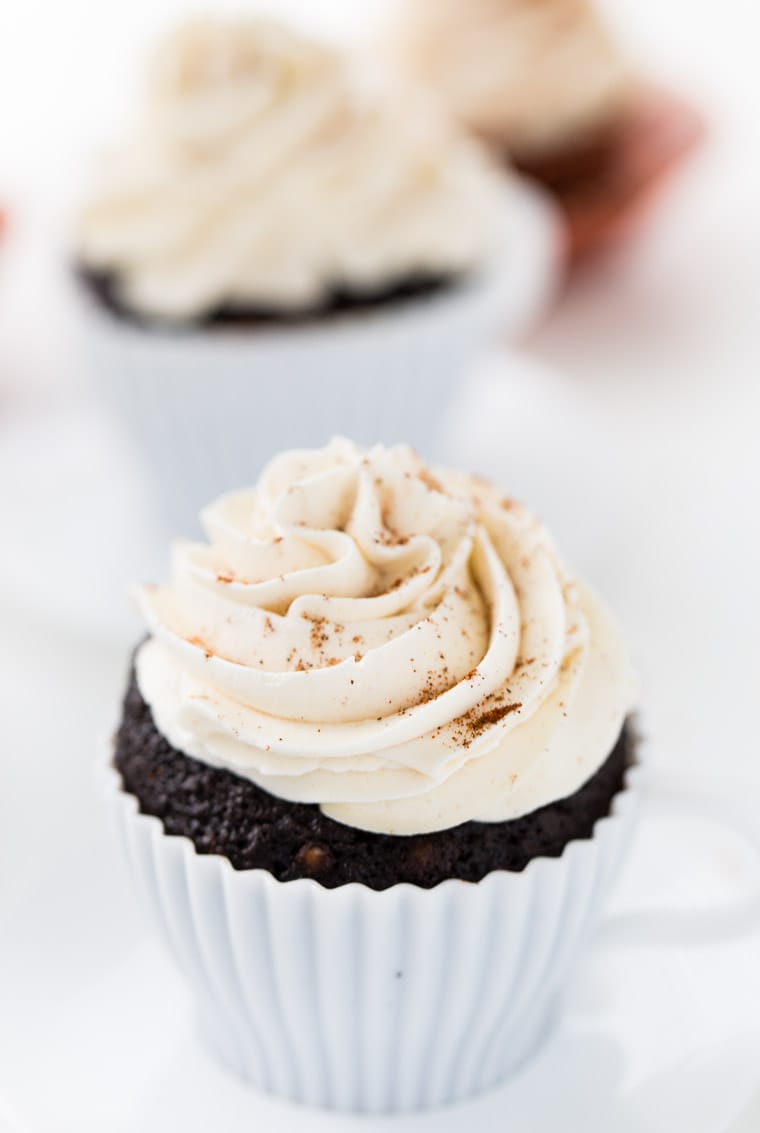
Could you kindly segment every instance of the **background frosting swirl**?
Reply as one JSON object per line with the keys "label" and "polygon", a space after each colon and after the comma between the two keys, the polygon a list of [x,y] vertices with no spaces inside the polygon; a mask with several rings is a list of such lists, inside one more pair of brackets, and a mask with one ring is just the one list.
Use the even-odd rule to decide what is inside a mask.
{"label": "background frosting swirl", "polygon": [[152,635],[137,654],[137,680],[160,731],[185,754],[232,770],[282,798],[319,803],[325,813],[355,827],[404,834],[447,828],[467,820],[503,821],[578,790],[609,755],[632,703],[633,681],[616,626],[597,597],[567,577],[543,527],[523,509],[485,483],[442,470],[431,471],[406,447],[364,450],[339,439],[323,450],[287,453],[270,463],[256,488],[224,496],[203,514],[209,544],[176,543],[169,587],[143,587],[138,595]]}
{"label": "background frosting swirl", "polygon": [[369,91],[345,55],[275,23],[252,19],[195,21],[182,27],[156,54],[142,114],[131,137],[103,163],[99,182],[79,221],[79,257],[88,268],[116,273],[123,300],[135,311],[163,320],[189,320],[223,306],[262,306],[288,310],[314,307],[339,286],[359,292],[389,286],[415,275],[458,273],[478,265],[485,255],[504,183],[484,153],[423,96],[399,90]]}
{"label": "background frosting swirl", "polygon": [[485,138],[508,147],[520,158],[539,156],[602,128],[619,113],[630,97],[632,81],[630,69],[589,0],[402,0],[388,49],[401,70],[430,85],[460,119]]}

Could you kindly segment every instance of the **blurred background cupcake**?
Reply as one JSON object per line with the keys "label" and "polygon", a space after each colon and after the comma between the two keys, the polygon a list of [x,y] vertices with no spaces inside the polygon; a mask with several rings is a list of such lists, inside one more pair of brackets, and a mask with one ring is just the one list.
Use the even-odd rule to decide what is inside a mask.
{"label": "blurred background cupcake", "polygon": [[700,119],[679,100],[647,87],[593,4],[586,0],[404,0],[397,7],[386,41],[392,66],[428,85],[471,130],[525,173],[543,183],[561,203],[567,216],[574,250],[580,252],[604,242],[630,215],[633,207],[700,135]]}
{"label": "blurred background cupcake", "polygon": [[435,444],[437,422],[471,357],[497,334],[525,321],[545,296],[558,253],[554,216],[425,96],[368,83],[347,54],[276,22],[255,18],[209,19],[189,21],[164,41],[155,55],[133,131],[105,160],[77,226],[75,253],[95,380],[108,388],[156,467],[173,526],[192,526],[200,502],[230,483],[250,481],[260,462],[280,447],[314,444],[341,428],[366,441],[393,439],[402,432],[428,452]]}

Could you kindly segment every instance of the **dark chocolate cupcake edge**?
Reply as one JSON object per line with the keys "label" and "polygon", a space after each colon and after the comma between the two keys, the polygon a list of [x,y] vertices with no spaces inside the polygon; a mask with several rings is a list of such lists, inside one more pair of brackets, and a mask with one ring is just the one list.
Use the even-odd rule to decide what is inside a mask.
{"label": "dark chocolate cupcake edge", "polygon": [[94,270],[81,263],[74,266],[74,273],[80,285],[96,305],[121,322],[146,331],[192,331],[232,329],[262,331],[280,328],[330,324],[353,314],[369,314],[397,305],[440,297],[471,281],[470,275],[413,274],[403,279],[394,280],[381,287],[360,292],[336,286],[320,304],[289,310],[263,305],[234,307],[226,305],[218,306],[201,317],[173,322],[151,318],[132,310],[121,296],[119,274],[115,272]]}
{"label": "dark chocolate cupcake edge", "polygon": [[495,871],[521,872],[536,858],[559,858],[570,843],[590,839],[598,822],[611,814],[615,797],[624,790],[626,774],[636,762],[637,737],[631,720],[626,722],[611,753],[594,775],[574,794],[520,818],[501,823],[470,822],[430,834],[403,836],[373,833],[348,827],[322,814],[317,804],[288,803],[226,769],[212,767],[175,750],[158,730],[132,672],[124,702],[122,720],[115,739],[113,765],[120,777],[123,791],[134,797],[141,813],[159,819],[166,835],[185,836],[200,855],[212,854],[226,858],[235,871],[264,870],[281,883],[308,878],[329,889],[356,882],[372,890],[385,890],[404,883],[428,890],[452,878],[476,883]]}

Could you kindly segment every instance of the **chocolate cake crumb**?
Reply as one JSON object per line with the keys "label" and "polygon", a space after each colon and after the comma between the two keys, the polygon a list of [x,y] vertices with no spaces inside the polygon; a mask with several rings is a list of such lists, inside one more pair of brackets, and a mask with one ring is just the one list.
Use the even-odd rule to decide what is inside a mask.
{"label": "chocolate cake crumb", "polygon": [[317,876],[329,870],[334,863],[332,854],[329,848],[321,844],[308,842],[304,844],[298,852],[296,860],[307,876]]}

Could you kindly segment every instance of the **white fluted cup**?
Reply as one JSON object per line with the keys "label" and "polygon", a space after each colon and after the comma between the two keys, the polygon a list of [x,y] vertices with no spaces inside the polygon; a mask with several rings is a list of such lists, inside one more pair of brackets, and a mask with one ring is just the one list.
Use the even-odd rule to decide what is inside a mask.
{"label": "white fluted cup", "polygon": [[304,1104],[353,1112],[391,1113],[433,1108],[469,1098],[503,1081],[533,1052],[549,1029],[563,981],[591,933],[628,844],[638,808],[637,768],[590,839],[571,842],[558,859],[536,858],[521,873],[495,872],[476,884],[453,879],[428,890],[402,883],[379,893],[357,883],[329,890],[308,879],[281,883],[265,870],[235,871],[225,857],[198,854],[187,837],[165,834],[160,820],[140,813],[135,797],[122,790],[118,773],[109,770],[109,792],[136,885],[195,996],[203,1035],[223,1062],[257,1087]]}
{"label": "white fluted cup", "polygon": [[152,478],[167,530],[191,534],[195,529],[202,504],[234,486],[253,483],[262,464],[280,450],[319,446],[340,433],[362,443],[407,441],[429,456],[437,456],[442,420],[473,360],[499,338],[513,338],[535,318],[551,296],[561,265],[563,238],[555,210],[541,194],[516,180],[506,188],[503,213],[489,261],[473,278],[441,292],[309,323],[272,328],[220,327],[179,331],[134,326],[108,313],[94,299],[82,294],[78,304],[85,354],[92,381],[130,435]]}

